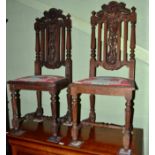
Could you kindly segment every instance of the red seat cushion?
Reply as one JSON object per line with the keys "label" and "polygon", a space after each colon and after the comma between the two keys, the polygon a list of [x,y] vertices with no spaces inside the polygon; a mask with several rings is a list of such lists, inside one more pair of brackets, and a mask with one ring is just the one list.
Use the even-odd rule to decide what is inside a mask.
{"label": "red seat cushion", "polygon": [[132,80],[124,78],[118,77],[111,77],[99,76],[97,77],[93,77],[81,80],[75,82],[73,83],[80,84],[88,84],[99,85],[114,86],[131,86],[133,82]]}
{"label": "red seat cushion", "polygon": [[32,76],[28,76],[19,78],[13,81],[18,82],[28,82],[32,83],[36,82],[45,83],[53,83],[57,81],[65,79],[64,77],[60,76],[45,75],[34,75]]}

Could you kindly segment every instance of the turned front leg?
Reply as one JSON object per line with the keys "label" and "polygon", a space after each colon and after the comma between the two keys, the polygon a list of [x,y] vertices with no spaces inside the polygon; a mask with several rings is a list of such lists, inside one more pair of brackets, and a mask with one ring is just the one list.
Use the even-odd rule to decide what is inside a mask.
{"label": "turned front leg", "polygon": [[37,105],[36,116],[41,117],[43,116],[43,112],[42,103],[42,92],[41,91],[37,91],[36,93],[37,97]]}
{"label": "turned front leg", "polygon": [[72,119],[73,123],[72,130],[72,140],[75,141],[77,140],[78,136],[78,95],[73,95],[72,98]]}
{"label": "turned front leg", "polygon": [[95,122],[96,118],[95,107],[95,96],[96,95],[92,94],[90,96],[90,108],[89,119],[91,122]]}
{"label": "turned front leg", "polygon": [[68,123],[71,123],[72,119],[71,121],[71,117],[72,113],[71,115],[72,105],[72,98],[70,94],[69,89],[67,89],[67,104],[68,108],[66,116],[66,119]]}
{"label": "turned front leg", "polygon": [[134,112],[132,98],[132,94],[130,94],[125,97],[126,99],[125,117],[125,126],[123,138],[123,145],[125,150],[128,150],[129,149],[131,145],[132,136],[133,124],[132,126],[133,120],[133,110]]}
{"label": "turned front leg", "polygon": [[13,129],[17,131],[19,128],[19,119],[21,115],[20,110],[20,97],[19,90],[11,90],[11,100],[12,106],[13,116],[12,123]]}
{"label": "turned front leg", "polygon": [[58,119],[58,109],[57,105],[59,101],[58,100],[57,94],[55,93],[50,93],[51,95],[51,104],[52,118],[52,124],[53,136],[57,136],[58,128],[57,117]]}

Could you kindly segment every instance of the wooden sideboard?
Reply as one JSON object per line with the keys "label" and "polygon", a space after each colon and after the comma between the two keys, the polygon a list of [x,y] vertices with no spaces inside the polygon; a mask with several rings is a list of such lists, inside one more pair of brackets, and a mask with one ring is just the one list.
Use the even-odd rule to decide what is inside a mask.
{"label": "wooden sideboard", "polygon": [[[117,155],[120,148],[121,148],[122,144],[122,131],[119,129],[100,128],[98,127],[90,128],[92,127],[86,126],[81,128],[79,138],[84,143],[78,148],[69,146],[70,140],[71,142],[71,138],[70,134],[71,128],[66,126],[61,126],[60,129],[59,134],[62,138],[60,142],[62,142],[60,144],[56,144],[49,141],[48,142],[48,138],[52,135],[51,131],[51,122],[50,118],[44,118],[44,121],[40,123],[29,120],[25,121],[22,123],[21,130],[25,131],[23,134],[19,135],[13,134],[15,133],[11,130],[7,133],[7,137],[11,146],[12,151],[12,155]],[[143,133],[142,129],[134,129],[133,139],[132,144],[133,155],[142,155],[142,147]]]}

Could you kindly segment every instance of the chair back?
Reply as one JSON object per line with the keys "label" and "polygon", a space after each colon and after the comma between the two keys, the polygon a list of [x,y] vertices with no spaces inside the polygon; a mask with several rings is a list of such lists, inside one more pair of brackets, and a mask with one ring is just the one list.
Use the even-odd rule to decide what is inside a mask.
{"label": "chair back", "polygon": [[66,75],[65,75],[70,81],[71,83],[72,79],[72,70],[71,49],[71,21],[69,13],[67,16],[66,16],[62,14],[62,10],[53,8],[48,11],[44,11],[44,16],[41,18],[37,18],[34,27],[36,34],[36,45],[35,52],[36,50],[35,69],[35,75],[39,75],[41,74],[41,70],[43,66],[50,69],[56,69],[62,67],[60,66],[65,66],[65,71]]}
{"label": "chair back", "polygon": [[134,80],[135,76],[135,42],[136,44],[135,35],[136,14],[135,10],[136,10],[133,6],[131,9],[127,9],[125,4],[112,1],[107,5],[102,5],[102,9],[98,12],[93,11],[92,13],[91,20],[91,28],[92,26],[91,35],[91,49],[90,70],[90,77],[95,76],[96,76],[96,71],[97,67],[102,66],[104,69],[109,70],[117,70],[126,65],[129,69],[129,78]]}

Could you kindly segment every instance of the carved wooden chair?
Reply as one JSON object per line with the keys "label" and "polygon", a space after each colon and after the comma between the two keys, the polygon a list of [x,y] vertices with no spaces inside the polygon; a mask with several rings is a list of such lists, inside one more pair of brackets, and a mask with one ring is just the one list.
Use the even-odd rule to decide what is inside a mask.
{"label": "carved wooden chair", "polygon": [[[125,151],[130,151],[132,130],[133,128],[132,124],[133,116],[133,103],[134,93],[136,89],[135,78],[135,42],[135,32],[136,16],[135,7],[130,8],[132,9],[127,9],[125,4],[112,1],[107,5],[102,5],[101,11],[97,12],[93,11],[91,18],[91,28],[92,26],[91,35],[91,52],[90,65],[89,78],[88,78],[74,82],[69,86],[69,90],[72,97],[72,115],[73,119],[72,134],[72,145],[78,145],[78,133],[80,125],[86,125],[110,127],[114,127],[123,128],[123,144]],[[95,94],[103,95],[116,96],[124,96],[126,100],[125,117],[125,125],[122,126],[104,123],[97,123],[95,120],[96,116],[95,109]],[[90,94],[90,109],[89,118],[80,122],[78,114],[80,107],[80,98],[79,98],[82,93],[86,94]],[[112,71],[120,69],[125,66],[129,68],[129,74],[128,78],[122,77],[96,76],[97,68],[102,67],[106,70]],[[130,37],[130,41],[128,42],[129,37]],[[130,46],[130,49],[127,47]]]}
{"label": "carved wooden chair", "polygon": [[[37,103],[38,101],[36,112],[33,113],[33,117],[38,118],[38,119],[43,117],[42,98],[42,91],[47,91],[50,93],[51,97],[52,120],[53,130],[53,136],[57,136],[58,121],[59,115],[59,99],[58,95],[62,89],[67,87],[72,81],[72,71],[71,48],[71,22],[70,15],[64,16],[62,10],[57,9],[53,8],[48,11],[44,11],[44,16],[41,18],[37,18],[34,27],[36,34],[36,48],[35,46],[36,53],[36,57],[34,65],[35,65],[35,75],[18,78],[14,80],[8,81],[9,87],[11,92],[12,98],[13,119],[12,123],[15,130],[18,130],[20,122],[28,116],[21,117],[20,106],[20,93],[19,95],[20,90],[35,90],[37,94]],[[63,66],[65,67],[65,76],[49,75],[42,75],[42,68],[45,67],[49,69],[57,69]],[[70,106],[69,95],[67,92],[68,104],[68,111],[66,115],[66,120],[71,122],[70,113]]]}

